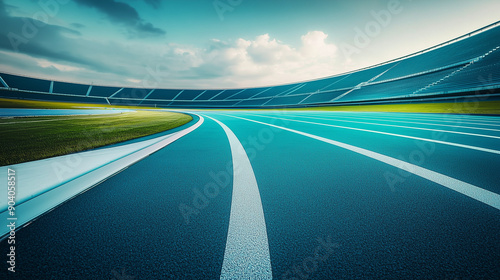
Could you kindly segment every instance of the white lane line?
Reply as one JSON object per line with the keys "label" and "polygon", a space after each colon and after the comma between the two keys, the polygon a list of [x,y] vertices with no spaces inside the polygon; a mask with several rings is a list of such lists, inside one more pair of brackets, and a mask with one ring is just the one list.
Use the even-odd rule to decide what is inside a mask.
{"label": "white lane line", "polygon": [[289,121],[298,122],[317,125],[347,129],[360,131],[379,134],[411,139],[424,141],[453,146],[469,149],[485,152],[496,154],[500,155],[500,151],[491,149],[474,146],[444,141],[424,138],[405,135],[385,132],[371,130],[358,128],[341,126],[328,124],[305,121],[290,119],[274,117],[268,117],[266,118],[271,118]]}
{"label": "white lane line", "polygon": [[[406,115],[406,117],[407,118],[423,120],[436,121],[441,121],[445,120],[450,121],[457,121],[457,120],[475,123],[485,125],[489,125],[491,124],[496,126],[500,125],[499,120],[497,117],[484,118],[473,118],[468,115],[458,115],[460,114],[454,115],[447,114],[437,115],[428,115],[425,114],[421,115]],[[405,116],[401,116],[401,117],[405,117]]]}
{"label": "white lane line", "polygon": [[[125,169],[129,166],[141,160],[155,152],[169,145],[198,128],[204,121],[203,117],[199,117],[201,118],[193,125],[180,131],[154,139],[148,140],[148,145],[140,148],[140,149],[117,158],[113,159],[106,164],[87,170],[83,170],[84,173],[76,174],[62,183],[46,190],[42,190],[38,193],[26,193],[24,201],[20,204],[16,204],[16,228],[19,229],[23,226],[39,216],[53,209],[68,200],[88,190]],[[50,171],[43,173],[49,177],[37,181],[35,177],[23,186],[36,186],[45,180],[50,180],[57,182],[56,176],[50,177],[52,173],[54,172],[51,164],[42,164],[48,160],[41,160],[41,169]],[[10,166],[19,173],[29,177],[29,171],[23,172],[24,167],[20,166],[32,165],[32,163],[21,163],[21,164]],[[6,237],[9,232],[9,227],[0,227],[0,240]],[[8,209],[4,208],[6,210],[0,213],[0,220],[6,220],[10,217]],[[3,174],[7,174],[6,167],[0,167],[0,179]],[[114,149],[119,147],[105,149]],[[64,167],[69,168],[66,164]],[[55,159],[47,159],[51,161]]]}
{"label": "white lane line", "polygon": [[[460,118],[455,117],[451,117],[448,115],[444,115],[440,118],[425,118],[413,116],[405,116],[397,115],[393,116],[383,115],[376,114],[378,115],[373,115],[375,116],[382,119],[388,119],[392,120],[393,119],[406,120],[429,121],[433,122],[450,123],[456,123],[470,125],[492,126],[497,127],[495,126],[500,126],[500,124],[475,122],[475,121],[464,117]],[[371,117],[372,116],[364,115],[367,117]]]}
{"label": "white lane line", "polygon": [[[417,122],[397,120],[385,118],[379,119],[367,116],[365,117],[358,116],[358,117],[347,116],[334,116],[336,117],[352,119],[364,120],[379,121],[385,121],[398,123],[402,123],[409,124],[407,123],[425,125],[436,126],[440,126],[456,128],[463,128],[467,129],[480,130],[491,131],[500,132],[500,130],[498,129],[493,129],[474,127],[461,126],[455,125],[451,125],[432,123],[427,123]],[[304,115],[300,115],[298,116],[302,116]]]}
{"label": "white lane line", "polygon": [[[367,112],[345,111],[323,111],[326,113],[356,113],[371,117],[372,116],[376,116],[393,118],[396,117],[404,119],[412,119],[436,121],[441,121],[446,120],[454,122],[458,120],[463,121],[467,121],[483,123],[484,125],[488,125],[491,123],[500,124],[500,116],[491,116],[480,118],[476,116],[463,114],[430,114],[426,113],[414,114],[394,112],[393,113],[375,112]],[[316,111],[315,113],[321,114],[322,112]]]}
{"label": "white lane line", "polygon": [[272,274],[267,233],[262,204],[258,187],[254,173],[251,164],[243,147],[233,132],[225,125],[221,122],[213,118],[206,116],[219,124],[225,132],[228,138],[231,149],[233,164],[233,188],[231,209],[228,233],[221,275],[220,279],[272,279]]}
{"label": "white lane line", "polygon": [[365,149],[340,142],[322,137],[299,131],[292,129],[271,124],[249,119],[227,115],[230,117],[236,118],[273,127],[295,133],[337,146],[371,158],[401,169],[431,181],[467,196],[481,202],[500,210],[500,195],[448,176],[435,172],[413,164]]}
{"label": "white lane line", "polygon": [[472,136],[491,138],[496,139],[500,139],[500,136],[496,136],[480,134],[463,132],[457,131],[452,131],[436,129],[425,128],[417,127],[406,126],[394,125],[378,123],[363,122],[348,120],[344,120],[336,117],[330,118],[325,118],[311,117],[299,115],[299,117],[303,118],[312,119],[323,120],[332,121],[336,121],[354,123],[365,124],[381,126],[395,127],[400,128],[411,129],[420,130],[431,131],[448,133],[465,135]]}

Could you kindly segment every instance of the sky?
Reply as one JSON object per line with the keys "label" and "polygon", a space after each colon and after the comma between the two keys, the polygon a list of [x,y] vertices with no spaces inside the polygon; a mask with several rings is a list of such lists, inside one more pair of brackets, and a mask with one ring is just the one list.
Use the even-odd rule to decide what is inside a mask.
{"label": "sky", "polygon": [[153,88],[177,88],[212,89],[269,86],[321,78],[359,69],[419,51],[475,30],[499,20],[500,1],[494,0],[350,0],[118,0],[0,0],[0,72],[4,72],[60,81],[99,85]]}

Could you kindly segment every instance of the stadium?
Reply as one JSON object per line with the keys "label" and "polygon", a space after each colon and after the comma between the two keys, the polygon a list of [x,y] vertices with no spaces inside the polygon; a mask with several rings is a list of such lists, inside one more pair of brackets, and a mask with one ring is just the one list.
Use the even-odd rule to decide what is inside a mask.
{"label": "stadium", "polygon": [[483,28],[428,49],[364,69],[316,80],[276,86],[256,88],[192,90],[188,89],[126,88],[86,85],[36,79],[2,73],[2,97],[35,100],[48,100],[116,105],[129,105],[177,108],[276,108],[311,107],[335,105],[410,102],[427,102],[474,98],[484,95],[492,100],[498,95],[499,81],[498,63],[500,56],[498,42],[496,38],[500,37],[499,21]]}
{"label": "stadium", "polygon": [[[181,87],[146,81],[131,86],[130,79],[102,79],[95,83],[82,74],[71,80],[59,69],[51,76],[17,72],[5,62],[0,70],[0,128],[1,138],[0,178],[4,192],[0,198],[0,219],[6,224],[1,231],[2,279],[498,279],[500,275],[500,183],[500,20],[448,40],[374,64],[311,79],[293,78],[293,82],[259,83],[255,87],[215,81],[215,85],[190,82]],[[113,18],[103,3],[129,13],[132,6],[138,11],[161,10],[163,1],[126,2],[74,0],[78,9],[93,5],[95,11],[106,13],[111,27],[140,28],[140,32],[162,33],[157,21],[150,24],[141,16],[133,27],[120,17]],[[218,21],[224,23],[231,14],[249,7],[242,1],[213,1]],[[0,0],[0,14],[8,27],[17,11],[11,4],[8,17]],[[78,73],[80,68],[68,66],[66,72]],[[36,46],[28,41],[25,55]],[[59,1],[52,8],[65,9]],[[5,53],[0,39],[0,58]],[[237,45],[254,46],[241,40]]]}

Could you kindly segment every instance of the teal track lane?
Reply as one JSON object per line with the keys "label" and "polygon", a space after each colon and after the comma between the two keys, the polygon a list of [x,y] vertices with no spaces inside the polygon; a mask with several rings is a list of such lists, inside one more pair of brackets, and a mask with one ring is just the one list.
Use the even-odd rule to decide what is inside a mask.
{"label": "teal track lane", "polygon": [[[236,269],[244,271],[241,275],[279,279],[496,279],[500,276],[500,238],[500,210],[474,198],[475,194],[497,205],[500,192],[500,118],[491,116],[470,116],[429,114],[275,111],[196,111],[206,119],[198,129],[51,211],[17,232],[18,245],[18,267],[20,279],[50,279],[54,274],[63,279],[128,279],[206,279],[230,279]],[[257,223],[267,237],[268,255],[248,250],[250,242],[232,242],[230,247],[238,251],[238,243],[243,250],[239,255],[228,251],[230,220],[240,221],[240,226],[231,228],[233,239],[245,238],[246,231],[241,213],[233,212],[237,208],[263,212],[265,223]],[[260,196],[241,196],[244,191],[239,184],[238,197],[233,196],[233,183],[250,174],[247,164],[242,175],[241,162],[232,162],[236,153],[238,161],[248,157]],[[425,172],[408,172],[380,160],[384,156],[411,163]],[[211,117],[224,124],[237,138],[245,150],[244,154],[232,151],[227,132]],[[454,190],[459,185],[476,187],[475,193],[469,196]],[[438,173],[449,179],[447,186],[428,180]],[[240,261],[246,258],[264,265],[257,267],[243,267]],[[318,139],[323,138],[354,146],[351,150]],[[4,253],[9,246],[2,240],[0,248]],[[368,158],[367,151],[377,153]],[[255,213],[246,213],[251,220]]]}
{"label": "teal track lane", "polygon": [[[81,195],[63,204],[51,212],[41,217],[17,233],[17,266],[16,279],[52,279],[56,275],[64,279],[128,279],[115,277],[117,272],[122,277],[122,271],[139,279],[213,279],[219,276],[223,259],[231,201],[232,172],[227,172],[226,167],[232,165],[228,141],[221,127],[211,120],[205,120],[202,126],[186,136],[128,168]],[[222,184],[216,197],[208,199],[204,194],[204,187],[215,182],[212,175],[224,172],[228,175],[220,177]],[[188,222],[178,209],[185,204],[190,214]],[[1,250],[6,251],[7,242],[2,242]],[[209,194],[213,195],[215,190],[209,188]]]}
{"label": "teal track lane", "polygon": [[[286,131],[272,130],[263,125],[250,123],[242,124],[240,119],[222,118],[241,140],[262,139],[260,145],[248,145],[256,152],[252,162],[262,195],[262,201],[266,218],[274,277],[278,279],[308,278],[319,279],[392,278],[392,279],[473,277],[479,273],[494,275],[499,273],[495,264],[500,244],[493,233],[500,229],[500,216],[498,210],[414,175],[407,177],[396,168],[358,154],[312,139]],[[266,122],[344,142],[392,156],[408,155],[418,147],[415,143],[397,138],[382,137],[350,130],[336,130],[331,128],[269,118],[274,117],[290,119],[289,113],[256,117],[254,112],[237,116]],[[485,184],[493,188],[493,179],[498,178],[493,163],[498,167],[499,159],[498,154],[481,173],[492,177],[482,178]],[[436,147],[435,152],[427,157],[453,169],[448,162],[449,148]],[[327,260],[314,262],[316,250],[321,243],[319,239],[332,246],[322,252]],[[388,172],[404,178],[404,182],[391,187],[383,176]],[[455,151],[454,157],[459,159],[463,151]],[[445,149],[444,157],[439,153]]]}

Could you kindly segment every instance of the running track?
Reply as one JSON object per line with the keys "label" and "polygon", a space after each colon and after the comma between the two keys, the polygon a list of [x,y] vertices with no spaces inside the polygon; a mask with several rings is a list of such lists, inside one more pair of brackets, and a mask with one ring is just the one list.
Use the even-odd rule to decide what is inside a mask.
{"label": "running track", "polygon": [[[500,275],[500,195],[500,121],[499,117],[425,114],[285,111],[205,112],[194,112],[204,123],[196,130],[37,219],[16,233],[17,279],[50,279],[56,276],[63,279],[380,279],[497,279]],[[0,247],[6,253],[7,245],[4,239]]]}

